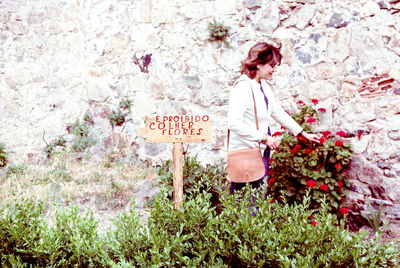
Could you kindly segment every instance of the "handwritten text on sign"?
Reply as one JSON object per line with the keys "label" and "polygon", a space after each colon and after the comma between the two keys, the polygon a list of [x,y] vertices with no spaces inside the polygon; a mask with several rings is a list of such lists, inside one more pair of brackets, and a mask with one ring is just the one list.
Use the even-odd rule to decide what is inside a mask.
{"label": "handwritten text on sign", "polygon": [[146,140],[149,142],[209,142],[211,139],[211,127],[209,115],[173,115],[171,116],[158,116],[150,118],[146,118]]}

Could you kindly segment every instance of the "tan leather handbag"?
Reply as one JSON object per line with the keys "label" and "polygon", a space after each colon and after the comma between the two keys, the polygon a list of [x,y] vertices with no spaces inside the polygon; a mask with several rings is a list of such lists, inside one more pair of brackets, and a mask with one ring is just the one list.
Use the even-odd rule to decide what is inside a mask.
{"label": "tan leather handbag", "polygon": [[[266,170],[263,157],[260,150],[260,143],[258,143],[258,147],[229,151],[229,137],[230,131],[228,128],[228,139],[227,144],[228,148],[227,165],[227,169],[228,177],[231,181],[236,182],[250,182],[255,181],[262,178],[265,174]],[[254,108],[255,118],[257,130],[259,129],[257,113],[256,105],[253,90],[252,95],[254,104]]]}

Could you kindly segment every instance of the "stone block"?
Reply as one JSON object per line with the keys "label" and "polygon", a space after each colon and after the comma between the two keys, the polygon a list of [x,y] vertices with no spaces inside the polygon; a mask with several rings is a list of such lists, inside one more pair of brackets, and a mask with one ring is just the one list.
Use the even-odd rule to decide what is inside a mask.
{"label": "stone block", "polygon": [[138,0],[140,1],[136,1],[136,7],[135,7],[131,9],[133,18],[136,22],[145,23],[151,23],[152,1],[150,0]]}
{"label": "stone block", "polygon": [[346,82],[345,81],[342,85],[340,93],[340,96],[349,99],[354,98],[357,91],[357,86],[352,83]]}
{"label": "stone block", "polygon": [[363,135],[359,138],[361,139],[353,139],[351,143],[352,143],[353,147],[353,152],[356,154],[363,154],[367,149],[372,139],[373,138],[369,135]]}
{"label": "stone block", "polygon": [[174,3],[169,0],[153,0],[152,3],[151,16],[151,20],[153,24],[168,23],[173,23],[177,19],[177,15],[178,9],[174,4]]}
{"label": "stone block", "polygon": [[374,102],[366,101],[360,101],[356,102],[352,102],[348,103],[342,105],[340,109],[335,112],[342,123],[355,123],[355,122],[363,124],[374,120],[377,118],[376,111],[376,105]]}
{"label": "stone block", "polygon": [[280,11],[279,7],[276,3],[272,1],[268,1],[259,9],[256,12],[253,19],[252,19],[255,29],[265,32],[268,35],[272,35],[274,31],[280,24]]}
{"label": "stone block", "polygon": [[219,15],[228,15],[235,14],[237,11],[237,0],[216,0],[215,3],[215,13]]}
{"label": "stone block", "polygon": [[326,61],[324,61],[319,63],[312,67],[316,68],[317,76],[317,80],[326,80],[334,78],[338,78],[344,75],[344,67],[340,64],[336,64],[332,62]]}
{"label": "stone block", "polygon": [[400,130],[400,116],[398,113],[397,115],[393,115],[387,118],[388,129],[392,131],[396,131]]}
{"label": "stone block", "polygon": [[374,16],[376,14],[380,11],[380,8],[378,4],[371,1],[367,1],[362,7],[360,13],[360,17],[363,18]]}
{"label": "stone block", "polygon": [[142,91],[138,91],[140,92],[136,92],[134,99],[134,103],[133,105],[134,109],[141,117],[150,116],[154,114],[156,112],[157,108],[156,104],[153,100],[152,102],[151,99],[150,95]]}
{"label": "stone block", "polygon": [[308,94],[308,98],[311,99],[325,100],[336,95],[337,94],[337,90],[335,86],[331,83],[327,81],[315,81],[317,82],[309,83],[308,86],[309,90]]}
{"label": "stone block", "polygon": [[293,21],[295,26],[299,29],[303,29],[310,24],[310,22],[314,15],[317,9],[317,5],[313,4],[305,4],[296,14]]}
{"label": "stone block", "polygon": [[343,28],[336,30],[328,41],[327,53],[329,58],[336,62],[342,62],[349,56],[350,52],[349,45],[350,45],[351,33],[351,28]]}
{"label": "stone block", "polygon": [[87,97],[89,101],[102,102],[106,101],[111,95],[110,89],[106,85],[98,83],[91,83],[93,84],[89,84],[87,88]]}
{"label": "stone block", "polygon": [[395,79],[400,80],[400,62],[398,63],[396,63],[391,66],[390,70],[389,75]]}
{"label": "stone block", "polygon": [[187,19],[193,19],[198,20],[208,18],[210,15],[215,13],[215,9],[214,11],[215,6],[209,2],[207,1],[203,1],[205,2],[191,2],[187,3],[179,8],[179,12]]}
{"label": "stone block", "polygon": [[260,8],[262,5],[262,1],[260,0],[243,0],[243,6],[244,8],[253,9]]}

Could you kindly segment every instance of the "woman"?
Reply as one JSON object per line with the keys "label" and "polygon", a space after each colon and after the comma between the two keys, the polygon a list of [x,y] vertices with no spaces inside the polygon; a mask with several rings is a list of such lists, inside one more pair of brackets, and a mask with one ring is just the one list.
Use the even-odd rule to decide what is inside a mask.
{"label": "woman", "polygon": [[[271,79],[277,65],[280,64],[282,56],[278,48],[271,45],[265,42],[259,42],[252,47],[249,51],[246,59],[242,61],[241,71],[242,75],[236,82],[230,93],[230,98],[228,116],[228,127],[230,131],[229,144],[228,151],[257,147],[259,143],[261,148],[264,152],[264,161],[268,175],[269,158],[270,150],[276,150],[279,146],[280,140],[270,135],[270,126],[273,119],[280,123],[294,135],[302,134],[306,139],[315,142],[319,142],[319,136],[317,135],[304,132],[300,125],[285,112],[275,98],[267,81]],[[232,195],[235,191],[242,189],[247,183],[231,182],[230,191]],[[264,184],[264,177],[249,182],[253,188],[258,188]],[[254,101],[256,105],[259,128],[257,131],[255,122]]]}

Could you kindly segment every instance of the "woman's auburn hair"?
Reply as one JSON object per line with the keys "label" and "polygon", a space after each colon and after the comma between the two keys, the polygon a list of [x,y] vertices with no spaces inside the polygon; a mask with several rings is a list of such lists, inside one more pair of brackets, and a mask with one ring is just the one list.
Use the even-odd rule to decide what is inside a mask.
{"label": "woman's auburn hair", "polygon": [[275,47],[265,42],[259,42],[249,49],[247,58],[241,62],[241,73],[246,74],[249,78],[254,79],[257,73],[258,65],[271,64],[269,65],[274,66],[281,63],[282,56],[280,52],[280,48]]}

